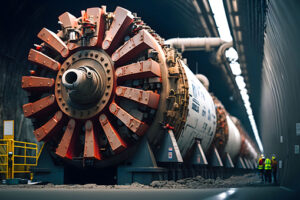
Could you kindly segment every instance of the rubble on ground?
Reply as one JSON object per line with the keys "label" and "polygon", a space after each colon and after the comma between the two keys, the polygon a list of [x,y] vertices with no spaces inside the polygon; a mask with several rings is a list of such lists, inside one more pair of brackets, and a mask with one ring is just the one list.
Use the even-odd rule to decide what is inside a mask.
{"label": "rubble on ground", "polygon": [[188,189],[209,188],[220,188],[237,187],[241,187],[255,185],[261,184],[261,181],[258,175],[254,173],[249,173],[251,174],[246,174],[242,176],[231,176],[230,178],[224,179],[219,178],[219,177],[215,179],[206,179],[200,176],[198,176],[190,178],[181,179],[176,181],[154,181],[149,185],[153,187],[153,188],[180,189]]}
{"label": "rubble on ground", "polygon": [[206,179],[200,176],[188,178],[181,179],[176,181],[170,181],[166,180],[162,181],[154,181],[149,185],[145,185],[138,183],[133,183],[130,185],[102,185],[92,184],[78,185],[80,184],[72,185],[56,185],[52,184],[40,185],[0,185],[0,189],[4,189],[8,187],[23,188],[49,189],[53,188],[54,189],[189,189],[212,188],[222,188],[237,187],[252,186],[256,186],[261,184],[261,180],[258,174],[252,173],[239,176],[231,176],[230,178],[224,179],[219,178],[213,179]]}

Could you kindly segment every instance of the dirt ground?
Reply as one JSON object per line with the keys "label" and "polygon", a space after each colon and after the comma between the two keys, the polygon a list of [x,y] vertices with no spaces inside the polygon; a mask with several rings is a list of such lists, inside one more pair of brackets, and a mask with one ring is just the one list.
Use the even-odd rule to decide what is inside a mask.
{"label": "dirt ground", "polygon": [[206,179],[200,176],[189,178],[182,179],[175,181],[154,181],[149,185],[145,185],[137,183],[134,183],[130,185],[99,185],[95,184],[75,185],[55,185],[51,184],[41,185],[0,185],[0,189],[13,188],[19,188],[42,189],[52,189],[50,188],[57,189],[189,189],[212,188],[221,188],[238,187],[253,186],[257,186],[262,184],[258,174],[253,173],[249,173],[241,176],[231,176],[230,178],[224,179],[219,178],[213,179]]}

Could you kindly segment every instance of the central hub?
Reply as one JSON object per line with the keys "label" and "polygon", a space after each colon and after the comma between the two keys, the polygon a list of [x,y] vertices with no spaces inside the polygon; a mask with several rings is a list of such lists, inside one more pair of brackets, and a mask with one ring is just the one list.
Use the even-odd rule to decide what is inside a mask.
{"label": "central hub", "polygon": [[83,50],[75,53],[65,60],[59,71],[56,79],[55,92],[58,104],[62,111],[69,116],[79,119],[87,119],[92,117],[101,112],[109,102],[114,84],[113,71],[113,63],[108,55],[103,50]]}
{"label": "central hub", "polygon": [[65,87],[72,103],[79,108],[83,106],[93,105],[93,103],[96,103],[100,99],[103,94],[105,86],[104,87],[103,82],[102,80],[106,78],[104,77],[100,77],[102,76],[96,72],[92,67],[83,66],[76,69],[70,69],[68,70],[63,74],[62,81],[63,86]]}

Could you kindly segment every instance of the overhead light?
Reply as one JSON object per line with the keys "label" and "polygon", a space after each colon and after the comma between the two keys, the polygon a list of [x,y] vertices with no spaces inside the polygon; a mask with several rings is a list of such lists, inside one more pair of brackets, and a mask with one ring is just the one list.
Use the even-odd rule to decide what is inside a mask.
{"label": "overhead light", "polygon": [[237,76],[241,75],[241,71],[240,64],[237,62],[232,62],[234,63],[230,63],[230,67],[233,74]]}
{"label": "overhead light", "polygon": [[251,105],[249,101],[247,100],[248,101],[244,101],[244,105],[246,109],[249,108],[251,108]]}
{"label": "overhead light", "polygon": [[238,12],[238,9],[237,2],[238,1],[234,0],[232,2],[233,7],[233,11],[236,12]]}
{"label": "overhead light", "polygon": [[254,116],[252,115],[254,114],[248,116],[248,117],[251,123],[252,120],[253,122],[254,120]]}
{"label": "overhead light", "polygon": [[247,91],[247,90],[248,89],[244,88],[240,90],[240,93],[241,95],[248,94]]}
{"label": "overhead light", "polygon": [[245,85],[244,78],[241,76],[236,76],[235,80],[236,80],[237,85],[240,90],[244,88],[245,88],[246,84]]}
{"label": "overhead light", "polygon": [[242,33],[243,32],[239,31],[237,33],[238,36],[238,40],[241,41],[242,41]]}
{"label": "overhead light", "polygon": [[240,25],[239,16],[237,14],[235,17],[235,21],[236,27],[239,27]]}
{"label": "overhead light", "polygon": [[246,109],[247,114],[249,115],[253,115],[252,109],[250,108],[251,109]]}
{"label": "overhead light", "polygon": [[246,88],[244,88],[240,90],[240,93],[247,93],[248,92]]}
{"label": "overhead light", "polygon": [[232,36],[231,36],[229,27],[225,12],[224,6],[222,0],[209,0],[209,3],[215,20],[218,30],[221,39],[222,39],[229,42],[232,41]]}
{"label": "overhead light", "polygon": [[245,101],[243,102],[248,101],[249,101],[249,95],[248,94],[244,94],[243,96],[242,94],[242,99]]}
{"label": "overhead light", "polygon": [[225,56],[231,61],[229,62],[236,62],[238,59],[238,54],[236,50],[232,47],[231,47],[225,52]]}
{"label": "overhead light", "polygon": [[250,110],[251,109],[252,110],[250,106],[251,105],[245,105],[246,110]]}
{"label": "overhead light", "polygon": [[[239,58],[237,53],[234,48],[230,48],[224,53],[228,59],[230,63],[230,67],[232,72],[235,76],[235,80],[238,87],[245,106],[254,135],[258,145],[261,152],[263,152],[263,148],[258,132],[249,99],[249,96],[246,89],[246,85],[243,76],[242,78],[242,73],[240,63],[245,64],[245,56],[243,55]],[[222,0],[209,0],[210,7],[213,13],[214,19],[217,26],[220,37],[222,39],[229,42],[232,41],[232,37],[230,31],[224,7]],[[242,33],[239,29],[237,32],[233,31],[234,36],[238,41],[242,41]],[[231,14],[231,21],[236,24],[236,28],[240,26],[240,18],[237,16],[234,17],[234,22]],[[237,0],[232,0],[232,6],[233,12],[238,12]],[[227,7],[231,13],[231,8],[229,0],[227,0]],[[244,48],[241,44],[240,51],[244,53]],[[194,0],[193,3],[198,1]]]}
{"label": "overhead light", "polygon": [[192,2],[195,8],[197,13],[200,14],[201,14],[201,10],[196,0],[192,0],[194,1]]}
{"label": "overhead light", "polygon": [[206,10],[206,12],[209,12],[210,11],[209,6],[207,3],[207,1],[203,1],[204,6]]}

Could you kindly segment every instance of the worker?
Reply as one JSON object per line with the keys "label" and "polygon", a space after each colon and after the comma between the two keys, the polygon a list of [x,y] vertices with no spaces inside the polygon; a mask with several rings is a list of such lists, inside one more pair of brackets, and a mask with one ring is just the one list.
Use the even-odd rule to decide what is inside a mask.
{"label": "worker", "polygon": [[271,165],[271,160],[268,158],[265,159],[264,170],[265,178],[265,182],[267,182],[271,183],[272,180],[271,179],[272,168]]}
{"label": "worker", "polygon": [[264,182],[264,156],[262,153],[258,161],[258,168],[261,178],[262,182]]}
{"label": "worker", "polygon": [[276,185],[277,181],[277,162],[274,154],[272,157],[271,163],[272,171],[273,183],[275,183]]}

